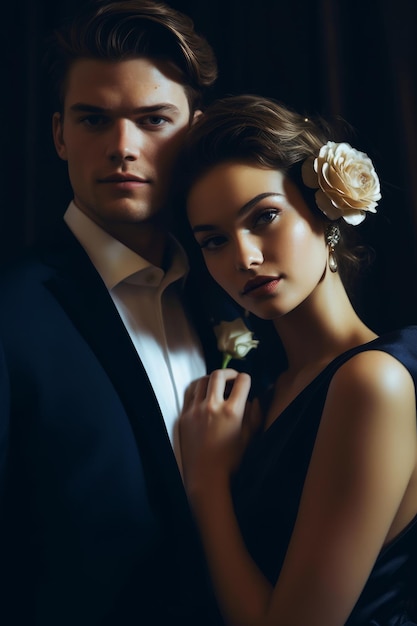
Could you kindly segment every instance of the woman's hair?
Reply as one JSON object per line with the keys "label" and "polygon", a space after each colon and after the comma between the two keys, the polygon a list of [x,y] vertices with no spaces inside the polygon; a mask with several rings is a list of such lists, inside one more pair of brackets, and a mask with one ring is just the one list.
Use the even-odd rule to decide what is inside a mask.
{"label": "woman's hair", "polygon": [[320,148],[329,138],[328,133],[316,123],[273,100],[253,95],[239,95],[219,99],[212,103],[194,126],[187,139],[185,153],[191,153],[192,157],[187,164],[189,174],[195,179],[210,167],[223,161],[238,159],[257,163],[263,167],[277,169],[287,172],[298,163],[302,163],[308,156],[316,156]]}
{"label": "woman's hair", "polygon": [[60,28],[55,30],[48,44],[47,63],[57,97],[59,108],[62,108],[66,89],[66,81],[70,67],[77,59],[84,58],[102,59],[108,61],[120,61],[131,58],[140,57],[169,61],[179,70],[192,112],[202,105],[202,93],[215,82],[217,75],[217,64],[213,50],[206,40],[195,31],[193,22],[189,17],[163,3],[146,0],[126,0],[107,2],[100,0],[93,1],[85,5],[79,14],[72,21]]}
{"label": "woman's hair", "polygon": [[[332,128],[320,117],[313,119],[297,113],[275,100],[253,95],[239,95],[226,97],[213,102],[200,117],[189,132],[180,161],[181,193],[183,197],[197,180],[206,172],[217,164],[229,161],[243,162],[269,169],[277,169],[286,174],[297,187],[310,209],[321,215],[324,221],[328,220],[317,207],[314,197],[315,190],[309,188],[302,182],[301,171],[302,163],[309,157],[317,157],[321,147],[330,140],[336,140],[336,127]],[[358,265],[363,255],[360,248],[354,250],[352,246],[353,228],[339,220],[338,224],[341,231],[341,240],[335,250],[342,277],[345,283],[350,279],[350,270]]]}

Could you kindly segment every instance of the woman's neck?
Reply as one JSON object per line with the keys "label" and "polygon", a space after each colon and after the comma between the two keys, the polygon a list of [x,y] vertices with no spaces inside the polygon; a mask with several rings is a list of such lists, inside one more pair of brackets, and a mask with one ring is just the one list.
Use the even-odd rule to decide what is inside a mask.
{"label": "woman's neck", "polygon": [[334,281],[331,290],[324,288],[318,297],[312,296],[295,310],[274,322],[286,353],[288,365],[287,369],[281,373],[276,381],[270,404],[265,416],[264,428],[268,428],[291,402],[318,376],[330,362],[343,352],[376,338],[376,334],[363,323],[354,310],[340,280]]}
{"label": "woman's neck", "polygon": [[275,326],[285,349],[288,362],[288,372],[294,373],[330,362],[336,356],[349,349],[367,342],[378,336],[359,318],[352,305],[340,280],[336,280],[332,285],[325,286],[290,313],[275,321]]}

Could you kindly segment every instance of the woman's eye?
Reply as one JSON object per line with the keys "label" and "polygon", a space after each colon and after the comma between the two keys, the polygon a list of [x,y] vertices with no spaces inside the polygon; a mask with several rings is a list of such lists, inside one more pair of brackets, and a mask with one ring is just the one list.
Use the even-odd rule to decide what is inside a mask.
{"label": "woman's eye", "polygon": [[259,213],[256,217],[254,221],[255,222],[255,226],[259,225],[261,226],[267,224],[269,224],[273,222],[277,216],[279,212],[277,209],[270,209],[262,211],[260,214]]}
{"label": "woman's eye", "polygon": [[211,236],[204,239],[200,241],[197,241],[201,249],[210,250],[214,250],[220,247],[225,244],[226,240],[227,239],[223,236],[217,235],[219,236]]}

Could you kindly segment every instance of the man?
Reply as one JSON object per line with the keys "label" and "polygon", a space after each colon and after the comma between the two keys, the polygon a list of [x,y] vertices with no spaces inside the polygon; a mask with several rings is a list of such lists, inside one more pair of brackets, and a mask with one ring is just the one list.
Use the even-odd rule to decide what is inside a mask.
{"label": "man", "polygon": [[[143,0],[91,4],[71,25],[57,32],[50,48],[51,68],[60,98],[60,109],[53,115],[53,134],[58,156],[66,161],[74,197],[51,244],[5,272],[1,280],[0,458],[1,588],[0,617],[1,625],[72,626],[178,624],[214,624],[203,561],[182,484],[175,426],[186,385],[206,371],[204,350],[189,319],[183,285],[187,267],[182,249],[167,232],[171,172],[184,135],[200,109],[202,92],[216,80],[216,64],[211,48],[194,30],[189,19],[165,5]],[[210,337],[207,328],[201,338]]]}

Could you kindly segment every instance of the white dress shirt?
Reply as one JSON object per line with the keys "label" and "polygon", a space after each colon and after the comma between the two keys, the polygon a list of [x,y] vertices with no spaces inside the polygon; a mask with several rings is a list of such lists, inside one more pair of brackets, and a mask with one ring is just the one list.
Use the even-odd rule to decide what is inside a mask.
{"label": "white dress shirt", "polygon": [[64,216],[65,222],[85,250],[109,291],[117,309],[148,375],[164,419],[168,435],[181,470],[181,463],[178,436],[178,419],[182,406],[185,389],[191,381],[206,374],[206,369],[201,346],[184,312],[180,297],[183,280],[188,270],[188,265],[184,251],[175,239],[171,239],[173,253],[171,266],[166,272],[153,265],[106,232],[81,211],[71,202]]}

